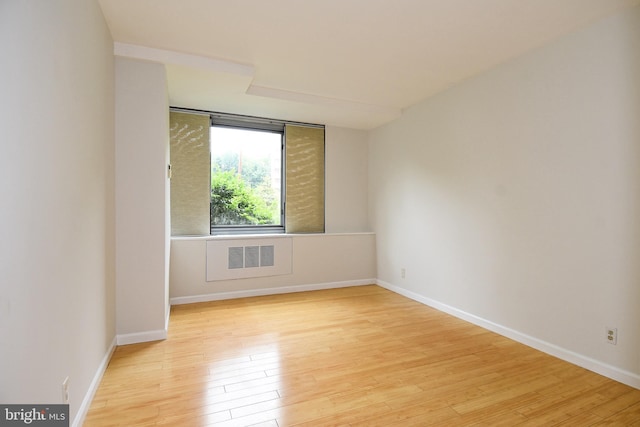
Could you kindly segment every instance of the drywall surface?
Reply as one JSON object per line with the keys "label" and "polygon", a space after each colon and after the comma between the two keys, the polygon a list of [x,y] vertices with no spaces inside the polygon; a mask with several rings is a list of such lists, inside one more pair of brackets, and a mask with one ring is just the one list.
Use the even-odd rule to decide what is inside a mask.
{"label": "drywall surface", "polygon": [[[170,285],[172,303],[179,303],[268,294],[287,291],[317,289],[349,285],[368,284],[375,282],[375,235],[371,233],[346,233],[342,234],[314,234],[286,235],[278,238],[292,239],[291,250],[291,274],[206,282],[206,243],[208,239],[225,240],[236,240],[244,243],[253,239],[245,236],[200,238],[173,238],[171,250]],[[257,245],[267,237],[261,236],[253,238]]]}
{"label": "drywall surface", "polygon": [[[456,86],[405,111],[399,120],[371,132],[369,151],[369,214],[377,240],[378,278],[384,282],[580,355],[640,377],[640,200],[640,7],[607,19]],[[617,346],[606,343],[606,326],[619,328]]]}
{"label": "drywall surface", "polygon": [[168,102],[166,84],[166,74],[164,65],[116,57],[116,272],[117,332],[118,336],[149,334],[148,339],[154,338],[157,331],[165,331],[168,300],[168,226],[169,221],[168,200],[168,176],[167,172],[169,135],[168,126]]}
{"label": "drywall surface", "polygon": [[327,233],[363,232],[370,231],[368,217],[367,188],[368,156],[367,133],[363,131],[327,126],[326,130],[325,183],[326,187],[325,196],[325,216]]}
{"label": "drywall surface", "polygon": [[75,0],[58,0],[46,2],[0,1],[0,81],[2,129],[2,153],[0,160],[0,403],[62,403],[62,381],[69,376],[70,410],[72,424],[102,362],[109,353],[115,335],[114,244],[114,76],[113,43],[97,1]]}

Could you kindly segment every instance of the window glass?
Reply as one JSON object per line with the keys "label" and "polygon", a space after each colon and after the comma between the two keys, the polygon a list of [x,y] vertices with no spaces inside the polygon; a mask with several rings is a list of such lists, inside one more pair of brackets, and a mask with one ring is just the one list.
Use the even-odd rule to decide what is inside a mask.
{"label": "window glass", "polygon": [[282,132],[256,130],[222,126],[212,126],[210,134],[211,169],[211,192],[210,219],[212,232],[215,228],[224,227],[262,226],[282,227],[282,140],[283,136]]}

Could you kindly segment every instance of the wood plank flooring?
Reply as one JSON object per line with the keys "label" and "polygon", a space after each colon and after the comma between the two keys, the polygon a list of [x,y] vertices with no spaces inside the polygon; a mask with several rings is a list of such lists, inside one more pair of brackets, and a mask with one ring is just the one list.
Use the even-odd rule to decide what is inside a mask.
{"label": "wood plank flooring", "polygon": [[172,307],[168,340],[117,347],[86,417],[85,426],[290,426],[529,426],[640,426],[640,391],[557,359],[373,285],[349,288],[176,306]]}

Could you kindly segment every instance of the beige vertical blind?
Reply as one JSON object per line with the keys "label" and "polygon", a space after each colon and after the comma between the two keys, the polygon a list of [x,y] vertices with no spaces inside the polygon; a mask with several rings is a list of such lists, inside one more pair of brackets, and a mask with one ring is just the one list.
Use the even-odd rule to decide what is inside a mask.
{"label": "beige vertical blind", "polygon": [[172,111],[170,115],[170,140],[171,184],[171,235],[210,235],[210,160],[209,143],[210,121],[209,115],[185,113]]}
{"label": "beige vertical blind", "polygon": [[285,217],[287,233],[322,233],[325,229],[325,210],[324,206],[325,194],[325,137],[323,128],[286,125],[285,130],[286,156],[286,200]]}

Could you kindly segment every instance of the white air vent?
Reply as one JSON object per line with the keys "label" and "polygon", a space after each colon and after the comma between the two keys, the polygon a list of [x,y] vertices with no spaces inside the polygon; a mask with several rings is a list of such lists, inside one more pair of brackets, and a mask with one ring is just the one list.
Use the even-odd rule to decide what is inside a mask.
{"label": "white air vent", "polygon": [[268,245],[266,246],[260,246],[260,266],[265,267],[274,266],[274,245]]}
{"label": "white air vent", "polygon": [[264,246],[228,247],[228,269],[245,268],[270,267],[274,266],[274,245],[268,245]]}
{"label": "white air vent", "polygon": [[243,268],[244,266],[244,247],[228,247],[228,269]]}
{"label": "white air vent", "polygon": [[292,256],[292,241],[290,237],[280,237],[282,238],[211,240],[207,241],[207,254],[206,279],[210,281],[291,274]]}

